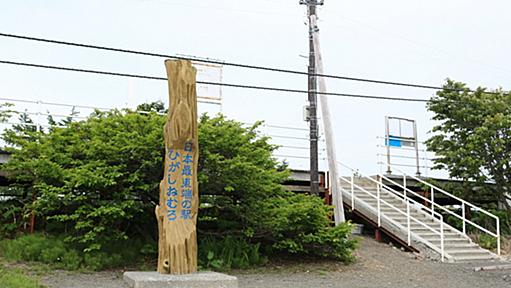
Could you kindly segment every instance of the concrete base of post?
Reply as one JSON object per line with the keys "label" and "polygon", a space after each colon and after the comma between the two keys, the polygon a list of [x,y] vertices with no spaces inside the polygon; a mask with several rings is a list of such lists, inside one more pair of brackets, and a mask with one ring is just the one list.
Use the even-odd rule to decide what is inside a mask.
{"label": "concrete base of post", "polygon": [[214,272],[198,272],[190,274],[179,275],[161,274],[157,272],[125,272],[123,278],[130,288],[171,288],[175,287],[184,288],[238,288],[238,281],[236,277]]}

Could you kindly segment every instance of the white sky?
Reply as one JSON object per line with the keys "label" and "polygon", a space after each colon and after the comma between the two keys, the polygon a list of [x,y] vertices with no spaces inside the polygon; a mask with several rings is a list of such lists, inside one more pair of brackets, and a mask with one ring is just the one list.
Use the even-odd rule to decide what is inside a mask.
{"label": "white sky", "polygon": [[[93,0],[71,1],[55,0],[37,1],[4,1],[0,13],[0,32],[162,53],[194,55],[242,63],[306,71],[307,60],[299,55],[307,55],[308,48],[305,6],[298,4],[298,0],[186,0]],[[482,86],[508,89],[511,75],[511,22],[509,1],[435,0],[425,1],[327,0],[319,11],[322,47],[326,73],[365,78],[436,85],[441,85],[446,77],[468,83],[470,87]],[[141,80],[0,65],[0,97],[37,100],[107,107],[132,107],[144,102],[168,99],[165,81]],[[420,140],[425,140],[433,124],[423,104],[331,97],[330,103],[333,116],[339,159],[368,173],[377,172],[377,136],[384,136],[384,115],[417,119]],[[0,37],[0,59],[149,75],[165,76],[163,59],[52,45]],[[308,128],[301,115],[306,95],[224,88],[222,113],[243,123],[264,120],[269,124]],[[303,89],[307,88],[306,77],[225,67],[223,82]],[[334,80],[329,79],[326,84],[331,92],[352,93],[398,97],[429,98],[434,91]],[[306,147],[308,141],[275,139],[278,144]],[[267,133],[307,137],[307,132],[274,130]],[[279,154],[307,156],[307,150],[283,149]],[[307,169],[307,160],[290,159],[291,167]],[[214,112],[218,109],[202,106],[200,110]]]}

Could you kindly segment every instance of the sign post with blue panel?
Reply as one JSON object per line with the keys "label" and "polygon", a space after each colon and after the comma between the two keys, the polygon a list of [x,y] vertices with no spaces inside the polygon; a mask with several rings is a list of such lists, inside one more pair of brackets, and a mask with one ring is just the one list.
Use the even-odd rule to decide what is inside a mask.
{"label": "sign post with blue panel", "polygon": [[[400,166],[399,164],[391,163],[392,154],[391,156],[391,148],[408,149],[412,148],[414,152],[416,170],[416,174],[420,176],[419,155],[417,133],[417,126],[415,120],[398,117],[386,116],[385,119],[385,143],[387,163],[387,174],[392,174],[392,165]],[[408,125],[408,129],[404,129],[407,127]],[[396,157],[401,157],[397,155]]]}

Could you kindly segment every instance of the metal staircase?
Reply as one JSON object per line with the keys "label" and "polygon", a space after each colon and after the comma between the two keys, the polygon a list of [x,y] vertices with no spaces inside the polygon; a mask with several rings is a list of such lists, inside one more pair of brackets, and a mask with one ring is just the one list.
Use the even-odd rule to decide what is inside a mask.
{"label": "metal staircase", "polygon": [[[487,250],[483,249],[466,235],[467,230],[466,226],[469,225],[480,231],[496,238],[497,244],[497,254],[500,254],[500,239],[499,218],[494,215],[459,198],[417,177],[406,174],[398,169],[394,169],[401,172],[402,179],[399,183],[381,174],[371,177],[362,175],[357,171],[344,164],[339,163],[341,175],[346,175],[345,171],[348,170],[350,176],[339,177],[340,185],[344,204],[393,237],[408,245],[412,249],[430,254],[436,254],[441,261],[455,262],[464,261],[473,261],[498,259],[499,256]],[[496,231],[493,232],[467,219],[465,213],[466,206],[476,211],[481,212],[496,221]],[[440,194],[444,197],[451,197],[460,202],[462,207],[460,215],[438,204],[435,200],[435,196]],[[430,189],[430,197],[427,198],[407,188],[406,181],[412,178]],[[462,232],[446,223],[443,215],[450,215],[461,220],[463,227]]]}

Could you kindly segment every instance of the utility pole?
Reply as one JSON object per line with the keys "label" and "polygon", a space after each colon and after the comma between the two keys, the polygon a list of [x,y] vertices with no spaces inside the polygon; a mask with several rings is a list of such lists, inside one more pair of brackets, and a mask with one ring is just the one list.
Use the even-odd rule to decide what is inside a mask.
{"label": "utility pole", "polygon": [[317,96],[316,89],[317,91],[316,68],[316,61],[314,45],[314,38],[313,36],[316,29],[317,29],[315,23],[312,23],[311,18],[312,15],[316,15],[316,5],[323,5],[324,0],[300,0],[300,4],[307,5],[308,9],[309,29],[309,55],[308,78],[308,97],[309,105],[310,143],[310,186],[311,194],[315,195],[319,195],[319,182],[318,159],[318,135],[317,112]]}
{"label": "utility pole", "polygon": [[[344,210],[342,193],[341,193],[339,185],[338,164],[336,154],[334,131],[332,123],[331,115],[328,103],[328,97],[322,94],[318,97],[321,104],[320,106],[322,111],[322,117],[324,128],[328,160],[329,173],[331,181],[329,187],[332,198],[332,203],[334,210],[334,214],[335,226],[345,222]],[[319,38],[319,29],[316,29],[313,34],[316,64],[316,74],[324,74],[324,67]],[[322,77],[318,77],[318,91],[323,93],[327,92],[326,83],[325,79]],[[317,26],[317,16],[314,15],[310,17],[311,22],[313,22],[313,26]]]}

